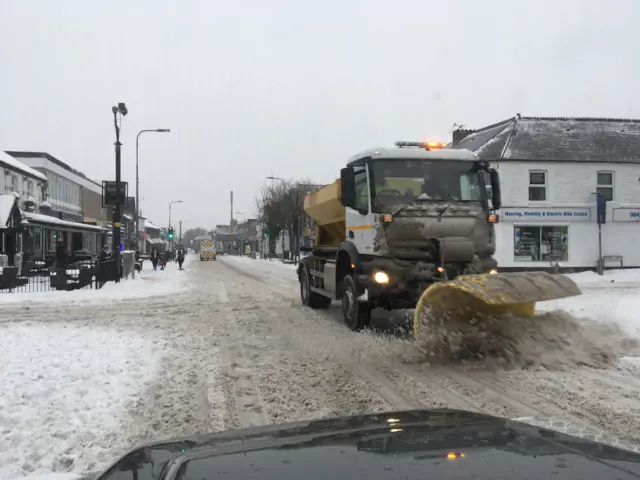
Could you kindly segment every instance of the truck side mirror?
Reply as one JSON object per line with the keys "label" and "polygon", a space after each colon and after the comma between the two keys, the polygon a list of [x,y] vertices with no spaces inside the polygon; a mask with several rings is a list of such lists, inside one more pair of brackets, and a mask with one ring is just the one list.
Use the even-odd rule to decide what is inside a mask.
{"label": "truck side mirror", "polygon": [[500,180],[498,171],[494,169],[489,170],[490,175],[492,191],[492,201],[493,209],[497,210],[501,208],[501,199]]}
{"label": "truck side mirror", "polygon": [[348,167],[341,169],[340,179],[341,181],[341,202],[345,207],[356,208],[356,201],[355,178],[354,169],[351,167]]}

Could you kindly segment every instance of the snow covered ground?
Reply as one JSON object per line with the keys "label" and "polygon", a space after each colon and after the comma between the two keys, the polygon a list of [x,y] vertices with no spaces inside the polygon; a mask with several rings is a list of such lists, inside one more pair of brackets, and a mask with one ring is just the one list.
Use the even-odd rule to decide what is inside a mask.
{"label": "snow covered ground", "polygon": [[[120,283],[108,282],[100,290],[84,289],[67,292],[62,291],[8,292],[0,292],[0,304],[11,303],[45,303],[49,304],[100,303],[129,299],[144,298],[168,294],[179,291],[186,286],[183,273],[178,271],[178,266],[174,261],[167,264],[165,271],[153,271],[150,261],[145,261],[140,275],[136,274],[135,278],[123,279]],[[195,255],[186,256],[183,268],[187,268],[190,263],[196,259]]]}
{"label": "snow covered ground", "polygon": [[44,324],[37,322],[1,323],[0,377],[0,478],[11,478],[25,472],[38,474],[49,471],[63,471],[68,467],[94,468],[91,462],[77,464],[79,451],[87,458],[92,458],[103,462],[111,459],[110,442],[118,443],[122,417],[128,406],[140,401],[140,387],[155,377],[159,360],[151,348],[152,344],[140,334],[132,332],[120,332],[112,328],[79,323],[57,324]]}
{"label": "snow covered ground", "polygon": [[[540,304],[541,315],[536,319],[557,337],[553,359],[564,358],[558,365],[521,361],[520,365],[427,362],[408,336],[396,333],[403,317],[391,318],[383,312],[378,317],[381,332],[352,333],[341,324],[338,305],[324,312],[301,308],[294,266],[226,255],[215,262],[191,262],[184,271],[146,272],[149,292],[125,292],[132,281],[113,286],[113,293],[100,301],[73,298],[99,292],[77,292],[54,302],[5,303],[0,311],[0,480],[57,472],[85,473],[102,469],[126,451],[143,442],[194,433],[295,420],[413,408],[451,407],[490,413],[634,448],[640,443],[640,363],[618,358],[635,347],[621,342],[632,338],[637,309],[632,309],[632,296],[640,283],[628,276],[624,282],[609,274],[606,282],[581,273],[586,309],[570,298],[562,301],[581,318],[550,312],[563,304]],[[608,301],[596,323],[588,321],[601,301]],[[529,348],[537,342],[533,337],[517,348]],[[616,306],[619,300],[628,301],[627,311]],[[612,325],[622,325],[626,333],[614,330]]]}

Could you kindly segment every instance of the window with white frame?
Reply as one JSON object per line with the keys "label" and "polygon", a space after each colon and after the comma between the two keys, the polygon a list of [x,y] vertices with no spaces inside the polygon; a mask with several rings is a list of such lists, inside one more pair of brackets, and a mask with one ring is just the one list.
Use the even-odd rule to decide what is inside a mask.
{"label": "window with white frame", "polygon": [[34,182],[30,180],[28,180],[26,181],[26,185],[27,195],[30,196],[34,196]]}
{"label": "window with white frame", "polygon": [[530,170],[529,173],[529,184],[528,201],[547,201],[547,172],[539,170]]}
{"label": "window with white frame", "polygon": [[597,181],[596,192],[601,195],[608,201],[612,201],[614,196],[614,176],[613,172],[597,172]]}

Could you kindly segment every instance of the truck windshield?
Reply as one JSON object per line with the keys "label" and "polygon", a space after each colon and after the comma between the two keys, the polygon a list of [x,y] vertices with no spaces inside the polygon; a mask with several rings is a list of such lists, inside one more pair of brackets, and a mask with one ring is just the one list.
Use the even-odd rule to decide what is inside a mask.
{"label": "truck windshield", "polygon": [[386,207],[419,202],[447,201],[470,202],[486,202],[486,193],[481,173],[474,162],[449,160],[418,160],[386,159],[373,161],[370,168],[371,180],[371,192],[373,211],[379,211]]}

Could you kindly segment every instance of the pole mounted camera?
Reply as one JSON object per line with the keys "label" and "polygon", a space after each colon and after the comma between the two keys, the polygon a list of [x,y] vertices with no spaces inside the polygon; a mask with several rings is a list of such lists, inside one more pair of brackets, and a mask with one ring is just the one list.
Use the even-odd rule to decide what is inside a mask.
{"label": "pole mounted camera", "polygon": [[118,102],[118,111],[124,116],[126,116],[128,114],[128,110],[124,102],[120,102],[119,104]]}

